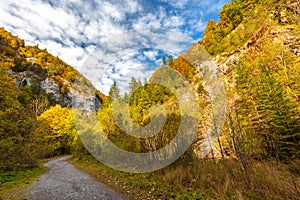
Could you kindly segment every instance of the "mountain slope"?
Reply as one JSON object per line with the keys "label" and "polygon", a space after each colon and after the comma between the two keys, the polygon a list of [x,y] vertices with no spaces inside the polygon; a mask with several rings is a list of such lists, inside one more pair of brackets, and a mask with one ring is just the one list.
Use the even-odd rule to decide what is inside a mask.
{"label": "mountain slope", "polygon": [[[87,104],[83,106],[85,110],[90,111],[94,109],[92,104],[90,102],[90,105],[74,91],[77,85],[85,85],[92,90],[96,90],[89,81],[80,74],[74,68],[67,64],[57,57],[55,57],[48,53],[46,49],[42,50],[37,47],[39,46],[25,46],[24,41],[18,38],[1,28],[0,30],[1,64],[6,70],[11,71],[11,76],[18,85],[18,91],[22,93],[27,93],[24,91],[30,89],[33,95],[39,95],[40,91],[43,91],[51,100],[53,105],[56,102],[63,106],[76,107],[72,101],[72,98],[76,98],[78,104]],[[96,96],[95,100],[96,110],[98,110],[102,100],[105,96],[98,91],[97,91],[95,95]],[[21,101],[25,103],[27,97],[22,97]],[[85,84],[80,84],[81,82]]]}
{"label": "mountain slope", "polygon": [[[73,68],[58,58],[51,55],[45,50],[41,50],[36,46],[25,46],[24,41],[0,28],[0,69],[1,73],[0,86],[1,95],[0,96],[0,171],[1,172],[31,168],[37,165],[37,158],[47,156],[52,156],[63,152],[67,153],[71,147],[65,144],[75,139],[74,130],[55,131],[60,128],[69,126],[74,128],[74,123],[69,117],[73,117],[68,108],[80,107],[83,112],[90,112],[94,110],[98,110],[105,96],[95,89],[90,82]],[[95,98],[86,97],[85,94],[88,91],[92,91]],[[47,125],[47,117],[53,121]],[[60,104],[63,108],[57,106],[53,108],[52,106]],[[55,118],[60,122],[53,122]]]}
{"label": "mountain slope", "polygon": [[300,5],[298,0],[234,0],[229,4],[225,5],[220,13],[220,21],[216,23],[212,21],[208,22],[204,37],[199,43],[204,46],[218,65],[218,69],[222,73],[227,90],[228,105],[227,122],[223,132],[223,147],[228,154],[241,158],[244,154],[258,158],[274,157],[283,160],[299,158],[300,140],[300,108],[299,104],[300,96],[300,85],[299,81],[300,69]]}

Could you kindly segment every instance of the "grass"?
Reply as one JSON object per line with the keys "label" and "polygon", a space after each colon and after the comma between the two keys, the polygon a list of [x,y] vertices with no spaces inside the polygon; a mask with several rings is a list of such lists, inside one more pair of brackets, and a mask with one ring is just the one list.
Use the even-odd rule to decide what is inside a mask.
{"label": "grass", "polygon": [[216,164],[209,160],[201,160],[189,162],[178,162],[161,170],[155,172],[140,174],[133,174],[120,172],[105,166],[91,157],[87,157],[81,160],[73,159],[72,163],[81,170],[84,171],[118,191],[124,194],[131,199],[182,199],[186,200],[197,199],[201,200],[206,199],[299,199],[300,195],[300,178],[299,173],[293,173],[300,169],[298,164],[288,165],[272,162],[254,162],[245,170],[237,161],[231,160],[221,161]]}
{"label": "grass", "polygon": [[47,161],[45,160],[39,162],[37,167],[30,169],[22,171],[13,171],[5,173],[0,173],[0,199],[21,199],[24,194],[29,188],[30,184],[37,180],[39,176],[46,172],[48,170],[42,165]]}
{"label": "grass", "polygon": [[154,173],[148,173],[138,174],[126,173],[115,170],[108,167],[102,164],[93,158],[91,157],[86,157],[81,160],[75,158],[70,162],[73,164],[79,169],[93,176],[102,182],[131,199],[149,199],[153,200],[158,199],[187,199],[185,200],[196,199],[203,200],[208,198],[207,194],[203,193],[203,192],[191,190],[191,188],[182,187],[179,185],[173,185],[160,179],[159,176],[155,176]]}

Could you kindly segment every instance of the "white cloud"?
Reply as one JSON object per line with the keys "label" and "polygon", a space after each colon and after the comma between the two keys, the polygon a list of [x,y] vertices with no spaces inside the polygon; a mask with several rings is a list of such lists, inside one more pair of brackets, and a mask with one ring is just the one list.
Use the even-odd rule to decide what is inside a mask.
{"label": "white cloud", "polygon": [[[156,29],[154,30],[142,30],[125,33],[117,36],[113,39],[109,40],[102,44],[99,48],[88,61],[80,71],[89,78],[94,84],[98,86],[101,91],[107,94],[111,85],[112,81],[108,81],[108,79],[116,80],[118,83],[121,91],[125,91],[128,90],[129,82],[132,76],[141,80],[149,79],[154,69],[152,66],[158,67],[159,59],[157,58],[159,51],[168,53],[174,55],[181,53],[187,48],[190,38],[178,32]],[[93,68],[89,68],[89,66],[94,66]]]}
{"label": "white cloud", "polygon": [[[120,80],[122,87],[125,88],[125,82],[133,75],[142,80],[149,77],[154,70],[145,65],[146,60],[151,60],[153,65],[161,63],[158,53],[158,49],[168,54],[177,55],[186,50],[192,40],[192,35],[199,31],[203,31],[206,22],[202,17],[208,14],[215,13],[227,0],[202,1],[198,0],[150,0],[93,0],[89,1],[71,0],[62,0],[58,1],[50,0],[7,0],[0,3],[0,26],[25,40],[26,44],[33,45],[39,44],[40,48],[45,48],[55,56],[57,55],[69,64],[78,69],[85,63],[84,69],[95,69],[86,72],[86,76],[105,92],[112,82],[111,77]],[[101,58],[102,62],[86,61],[94,50],[102,47],[102,52],[97,52],[95,59]],[[146,51],[138,51],[143,47],[151,48]],[[98,79],[100,74],[103,79]],[[119,56],[123,60],[118,60]],[[91,65],[96,63],[96,66]]]}
{"label": "white cloud", "polygon": [[133,28],[136,30],[152,28],[160,28],[162,25],[162,17],[165,16],[164,13],[161,12],[159,15],[155,15],[151,13],[149,14],[147,14],[141,17],[135,22],[134,21]]}
{"label": "white cloud", "polygon": [[179,27],[183,25],[184,25],[185,22],[183,18],[179,16],[171,16],[171,17],[164,19],[164,26],[169,27]]}
{"label": "white cloud", "polygon": [[189,0],[179,0],[181,1],[177,0],[163,0],[163,2],[165,2],[169,3],[175,7],[177,8],[181,8],[184,7],[187,3],[188,5]]}
{"label": "white cloud", "polygon": [[157,55],[158,55],[159,52],[157,51],[143,51],[143,54],[148,58],[151,60],[155,60]]}

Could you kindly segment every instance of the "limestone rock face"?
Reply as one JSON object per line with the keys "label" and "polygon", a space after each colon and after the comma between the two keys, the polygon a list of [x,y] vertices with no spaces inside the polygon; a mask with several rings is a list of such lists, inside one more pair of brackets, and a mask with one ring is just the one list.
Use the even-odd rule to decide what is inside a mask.
{"label": "limestone rock face", "polygon": [[[89,85],[89,86],[86,85],[80,86],[80,84],[75,82],[71,83],[65,81],[63,86],[59,86],[56,82],[48,77],[43,80],[35,74],[31,72],[13,72],[14,80],[17,83],[19,90],[23,87],[27,86],[31,86],[33,83],[38,85],[41,90],[45,91],[45,93],[51,95],[53,99],[57,101],[62,107],[68,106],[72,108],[80,108],[83,113],[88,113],[94,111],[98,111],[102,103],[102,99],[97,95],[95,94],[96,90],[93,86]],[[79,86],[84,88],[84,93],[82,93],[75,88],[79,88]],[[62,87],[65,87],[64,91],[62,91]]]}
{"label": "limestone rock face", "polygon": [[52,94],[56,101],[61,102],[65,107],[66,102],[63,100],[66,100],[62,97],[64,96],[60,93],[60,87],[53,81],[48,78],[44,79],[46,80],[41,81],[40,85],[41,89],[42,89],[48,94]]}
{"label": "limestone rock face", "polygon": [[[56,101],[60,102],[62,106],[69,106],[72,108],[79,108],[81,109],[83,113],[88,113],[92,111],[98,111],[101,105],[101,98],[96,95],[95,93],[96,89],[91,86],[85,88],[85,90],[84,94],[77,90],[76,89],[77,87],[74,88],[74,85],[70,84],[71,83],[66,83],[67,87],[66,92],[65,90],[64,95],[61,91],[61,87],[60,87],[52,80],[48,78],[41,82],[41,83],[40,87],[48,94],[52,94]],[[78,83],[74,83],[77,84],[78,87]]]}

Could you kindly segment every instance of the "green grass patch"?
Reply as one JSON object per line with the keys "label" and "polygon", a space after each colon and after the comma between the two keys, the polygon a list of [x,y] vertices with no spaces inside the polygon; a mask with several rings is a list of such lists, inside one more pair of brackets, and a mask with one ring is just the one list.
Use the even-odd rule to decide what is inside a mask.
{"label": "green grass patch", "polygon": [[18,199],[19,196],[24,192],[23,189],[26,190],[25,188],[38,179],[38,177],[47,171],[47,169],[42,165],[46,162],[44,161],[40,161],[37,167],[30,169],[22,171],[13,171],[4,173],[0,173],[0,199],[13,198]]}

